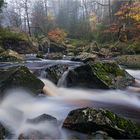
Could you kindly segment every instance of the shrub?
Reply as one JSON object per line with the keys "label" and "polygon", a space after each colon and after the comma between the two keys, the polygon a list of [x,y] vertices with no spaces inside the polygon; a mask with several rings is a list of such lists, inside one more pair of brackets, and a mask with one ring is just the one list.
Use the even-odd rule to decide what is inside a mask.
{"label": "shrub", "polygon": [[51,30],[48,34],[48,38],[53,41],[60,43],[64,41],[67,36],[67,34],[63,29],[57,28],[53,30]]}

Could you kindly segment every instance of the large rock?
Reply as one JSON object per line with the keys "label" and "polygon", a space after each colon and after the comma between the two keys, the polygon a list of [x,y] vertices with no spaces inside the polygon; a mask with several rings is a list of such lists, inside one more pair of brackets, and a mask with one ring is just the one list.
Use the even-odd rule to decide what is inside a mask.
{"label": "large rock", "polygon": [[21,54],[26,54],[37,53],[38,51],[38,45],[35,41],[34,43],[30,38],[29,40],[14,38],[2,38],[1,40],[0,38],[0,43],[3,47],[3,48],[7,50],[8,49],[14,50],[15,51]]}
{"label": "large rock", "polygon": [[50,53],[45,56],[45,59],[55,60],[62,59],[63,58],[63,54],[60,52],[58,53]]}
{"label": "large rock", "polygon": [[1,53],[0,54],[0,61],[3,62],[8,62],[11,61],[9,62],[14,61],[21,61],[23,59],[21,55],[16,52],[12,50],[8,49],[9,50],[4,51]]}
{"label": "large rock", "polygon": [[10,88],[24,88],[31,91],[35,94],[37,94],[41,93],[42,90],[44,86],[44,83],[34,76],[28,69],[29,68],[27,68],[23,66],[16,66],[18,67],[13,67],[8,69],[2,70],[0,70],[0,91],[2,92]]}
{"label": "large rock", "polygon": [[40,43],[39,48],[39,50],[44,53],[49,53],[47,52],[54,53],[64,53],[66,49],[63,44],[56,43],[49,40],[48,38],[44,37],[40,40],[39,45]]}
{"label": "large rock", "polygon": [[126,138],[135,139],[139,139],[140,137],[140,128],[139,128],[132,122],[131,121],[124,118],[120,117],[113,113],[109,111],[105,110],[96,110],[93,108],[84,108],[82,109],[78,109],[70,112],[68,116],[64,122],[63,127],[73,130],[75,130],[83,133],[92,134],[97,131],[103,131],[107,133],[110,136],[117,139],[122,139]]}
{"label": "large rock", "polygon": [[47,75],[47,77],[46,78],[50,80],[55,84],[57,85],[59,80],[62,76],[64,72],[68,70],[68,65],[58,64],[60,65],[57,65],[51,66],[46,69]]}
{"label": "large rock", "polygon": [[84,52],[86,53],[81,53],[80,55],[75,57],[70,60],[75,61],[80,61],[85,63],[91,61],[95,61],[95,60],[97,57],[97,55],[89,53]]}
{"label": "large rock", "polygon": [[140,55],[121,55],[123,56],[118,56],[116,59],[117,62],[121,65],[123,65],[127,67],[128,68],[135,68],[133,69],[137,68],[135,69],[140,68]]}
{"label": "large rock", "polygon": [[28,125],[31,125],[31,128],[27,129],[27,131],[26,131],[21,134],[20,134],[18,139],[22,139],[20,140],[27,139],[60,139],[61,137],[61,136],[58,125],[57,119],[52,116],[45,114],[42,115],[36,118],[32,119],[28,119],[27,121]]}
{"label": "large rock", "polygon": [[96,63],[92,63],[84,65],[83,65],[72,70],[70,70],[66,77],[67,87],[83,87],[101,89],[122,89],[128,86],[133,84],[135,80],[132,76],[131,76],[124,70],[119,67],[116,63],[112,62],[94,62]]}

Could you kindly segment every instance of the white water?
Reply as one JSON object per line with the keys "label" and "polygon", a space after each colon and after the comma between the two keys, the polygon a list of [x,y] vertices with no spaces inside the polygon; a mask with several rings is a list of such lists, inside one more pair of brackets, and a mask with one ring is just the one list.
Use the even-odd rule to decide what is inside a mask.
{"label": "white water", "polygon": [[[26,91],[20,90],[11,90],[9,91],[0,105],[0,121],[10,129],[15,135],[16,138],[20,133],[27,132],[32,128],[35,128],[40,131],[46,133],[48,133],[53,137],[56,128],[48,123],[48,124],[31,125],[26,122],[27,119],[36,117],[45,113],[51,115],[55,117],[60,121],[63,121],[71,110],[82,107],[86,107],[89,106],[97,108],[106,108],[111,110],[117,113],[122,115],[133,119],[139,121],[140,111],[140,94],[138,93],[134,90],[129,90],[129,89],[124,91],[118,90],[97,90],[73,89],[59,88],[49,81],[44,79],[42,79],[46,86],[44,88],[45,93],[50,96],[42,97],[34,97],[29,93],[24,92]],[[134,72],[136,71],[129,71],[131,70],[127,71],[134,76],[140,77],[140,71]],[[61,135],[63,136],[60,138],[66,139],[65,135]]]}

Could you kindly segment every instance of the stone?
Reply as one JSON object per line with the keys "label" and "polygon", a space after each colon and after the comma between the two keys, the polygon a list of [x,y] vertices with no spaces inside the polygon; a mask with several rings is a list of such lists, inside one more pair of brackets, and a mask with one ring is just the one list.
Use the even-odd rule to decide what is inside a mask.
{"label": "stone", "polygon": [[8,62],[11,61],[9,62],[14,61],[19,61],[23,60],[22,56],[16,52],[12,50],[9,49],[1,53],[0,54],[0,61],[3,62]]}
{"label": "stone", "polygon": [[85,53],[87,52],[83,53],[82,53],[78,56],[71,59],[73,61],[78,61],[86,63],[86,62],[93,61],[94,62],[97,57],[98,56],[90,53]]}
{"label": "stone", "polygon": [[119,56],[115,59],[118,63],[119,64],[127,67],[128,68],[139,69],[140,67],[140,55],[121,55],[123,56]]}
{"label": "stone", "polygon": [[107,62],[100,61],[96,62],[87,64],[77,67],[72,70],[69,71],[66,78],[67,87],[82,87],[98,89],[123,89],[131,85],[135,82],[135,79],[131,76],[123,69],[122,69],[114,62]]}
{"label": "stone", "polygon": [[44,85],[44,83],[33,75],[28,69],[29,68],[27,68],[23,66],[16,66],[18,67],[13,67],[8,69],[4,69],[0,70],[0,91],[2,92],[1,94],[6,90],[10,89],[11,88],[24,88],[33,92],[33,94],[37,95],[41,93],[43,89]]}
{"label": "stone", "polygon": [[101,109],[97,110],[93,108],[87,108],[84,108],[71,111],[68,115],[63,124],[63,127],[68,129],[73,130],[84,133],[89,134],[93,134],[98,131],[102,131],[107,133],[107,134],[113,138],[118,139],[139,139],[140,137],[140,128],[135,124],[131,121],[117,115],[107,110]]}
{"label": "stone", "polygon": [[27,119],[27,123],[32,126],[34,127],[28,128],[30,129],[26,131],[21,133],[18,138],[19,140],[28,139],[60,139],[61,137],[61,132],[60,134],[58,123],[56,118],[47,114],[42,114],[44,115],[41,115],[35,118],[31,119]]}

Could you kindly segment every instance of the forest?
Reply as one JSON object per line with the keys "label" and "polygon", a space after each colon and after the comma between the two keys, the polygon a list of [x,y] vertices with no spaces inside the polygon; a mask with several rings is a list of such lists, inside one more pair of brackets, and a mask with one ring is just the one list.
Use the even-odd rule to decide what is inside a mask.
{"label": "forest", "polygon": [[4,140],[7,139],[24,140],[28,139],[33,140],[87,140],[100,139],[104,140],[127,139],[140,139],[140,0],[0,0],[0,139]]}

